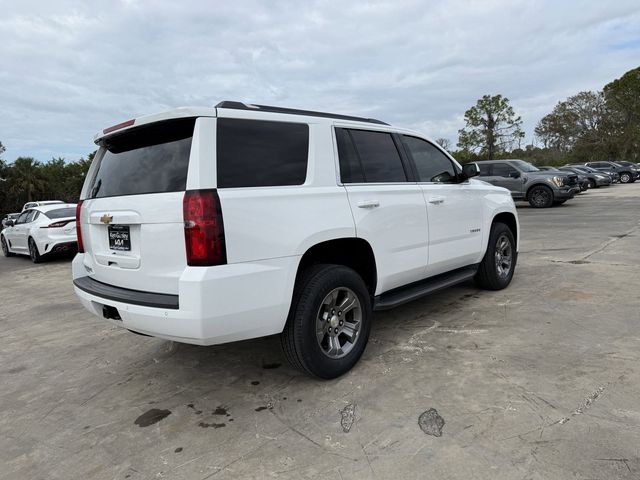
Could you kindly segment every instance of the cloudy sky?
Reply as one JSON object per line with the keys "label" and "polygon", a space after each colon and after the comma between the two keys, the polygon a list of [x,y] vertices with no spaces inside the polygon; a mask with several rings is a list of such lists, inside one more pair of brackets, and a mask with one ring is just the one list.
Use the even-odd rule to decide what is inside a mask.
{"label": "cloudy sky", "polygon": [[95,131],[133,117],[182,105],[212,105],[226,99],[370,116],[456,142],[464,111],[482,95],[500,93],[508,97],[524,121],[529,143],[536,123],[558,101],[581,90],[597,89],[640,63],[640,4],[637,0],[595,1],[523,0],[398,0],[363,2],[354,0],[256,1],[152,0],[66,1],[0,0],[0,141],[8,148],[2,158],[11,162],[18,156],[32,156],[42,161],[61,155],[71,161],[93,150],[92,138]]}

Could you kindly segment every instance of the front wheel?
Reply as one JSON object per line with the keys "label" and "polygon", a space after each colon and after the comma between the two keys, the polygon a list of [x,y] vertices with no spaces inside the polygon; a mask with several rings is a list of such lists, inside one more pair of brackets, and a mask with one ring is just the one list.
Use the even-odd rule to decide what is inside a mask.
{"label": "front wheel", "polygon": [[291,365],[310,375],[326,379],[335,378],[347,372],[357,363],[365,348],[370,333],[372,314],[371,297],[362,278],[353,270],[341,265],[324,264],[313,266],[303,272],[294,293],[293,302],[287,323],[281,337],[281,343],[286,357]]}
{"label": "front wheel", "polygon": [[37,246],[35,242],[32,238],[29,238],[28,247],[29,245],[29,254],[31,259],[33,263],[39,263],[42,261],[42,257],[39,253]]}
{"label": "front wheel", "polygon": [[592,179],[589,179],[589,187],[593,189],[598,187],[597,186],[596,181]]}
{"label": "front wheel", "polygon": [[517,260],[517,255],[515,239],[511,230],[506,224],[496,222],[492,226],[487,249],[475,277],[476,283],[483,288],[491,290],[500,290],[506,288],[511,282],[514,272]]}
{"label": "front wheel", "polygon": [[553,195],[553,191],[549,187],[542,185],[532,187],[528,194],[528,200],[531,206],[535,208],[547,208],[552,206],[554,201]]}
{"label": "front wheel", "polygon": [[620,174],[620,182],[623,183],[628,183],[632,182],[633,178],[631,174],[627,172],[624,172]]}
{"label": "front wheel", "polygon": [[3,254],[6,257],[10,257],[14,255],[9,249],[8,246],[7,242],[4,236],[0,236],[0,242]]}

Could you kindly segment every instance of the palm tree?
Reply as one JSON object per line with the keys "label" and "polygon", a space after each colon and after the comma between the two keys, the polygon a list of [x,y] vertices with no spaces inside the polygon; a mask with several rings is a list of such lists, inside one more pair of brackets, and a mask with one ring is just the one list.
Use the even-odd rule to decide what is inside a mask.
{"label": "palm tree", "polygon": [[9,184],[9,193],[17,198],[23,196],[26,192],[26,202],[32,201],[34,194],[43,192],[45,185],[40,168],[42,164],[30,157],[18,157],[11,166],[7,180]]}

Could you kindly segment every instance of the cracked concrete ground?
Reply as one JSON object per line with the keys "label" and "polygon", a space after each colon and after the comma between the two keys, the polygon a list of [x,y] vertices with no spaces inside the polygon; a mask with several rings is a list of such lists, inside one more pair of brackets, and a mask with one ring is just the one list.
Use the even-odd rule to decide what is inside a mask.
{"label": "cracked concrete ground", "polygon": [[[185,345],[134,335],[99,321],[80,308],[71,289],[69,259],[34,265],[26,258],[0,258],[0,404],[0,479],[260,479],[264,478],[381,479],[636,479],[640,477],[640,227],[640,183],[592,190],[562,206],[538,211],[521,204],[522,242],[518,268],[512,287],[500,292],[480,291],[471,282],[376,316],[369,346],[354,371],[335,381],[313,381],[286,366],[275,337],[208,348]],[[425,435],[418,425],[419,415],[433,407],[445,421],[441,437]],[[344,411],[350,412],[348,433],[344,427]]]}

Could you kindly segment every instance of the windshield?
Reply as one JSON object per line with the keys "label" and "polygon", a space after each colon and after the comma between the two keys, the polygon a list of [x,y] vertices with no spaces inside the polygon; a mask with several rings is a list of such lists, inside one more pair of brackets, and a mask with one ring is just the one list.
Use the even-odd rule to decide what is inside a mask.
{"label": "windshield", "polygon": [[513,160],[512,163],[516,165],[521,171],[528,172],[535,172],[540,171],[538,168],[528,162],[521,160]]}
{"label": "windshield", "polygon": [[48,212],[44,213],[48,218],[53,219],[63,218],[70,217],[75,217],[76,211],[76,207],[67,207],[63,208],[48,211]]}

